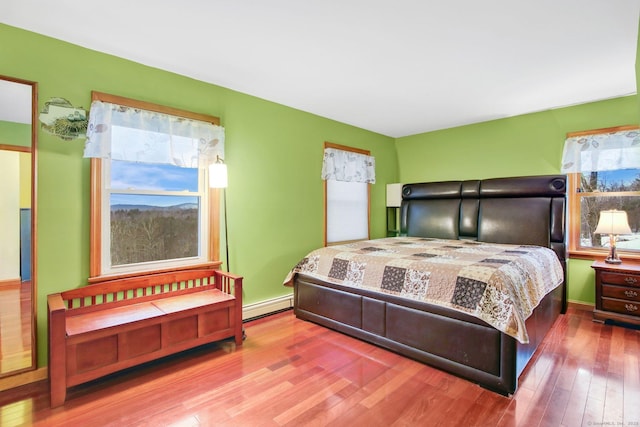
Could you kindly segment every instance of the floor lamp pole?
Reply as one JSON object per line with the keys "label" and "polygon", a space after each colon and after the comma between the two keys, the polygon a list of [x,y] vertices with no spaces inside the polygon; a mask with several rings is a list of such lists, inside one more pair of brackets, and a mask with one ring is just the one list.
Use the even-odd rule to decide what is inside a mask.
{"label": "floor lamp pole", "polygon": [[223,188],[223,194],[224,214],[224,218],[225,240],[225,246],[226,264],[226,268],[227,272],[230,272],[229,259],[229,253],[228,236],[227,213],[226,188]]}

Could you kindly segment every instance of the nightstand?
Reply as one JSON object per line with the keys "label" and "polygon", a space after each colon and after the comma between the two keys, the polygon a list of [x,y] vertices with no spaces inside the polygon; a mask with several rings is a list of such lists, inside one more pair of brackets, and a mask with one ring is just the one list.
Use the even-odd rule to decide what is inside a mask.
{"label": "nightstand", "polygon": [[400,235],[398,220],[399,214],[399,207],[387,207],[387,237],[396,237]]}
{"label": "nightstand", "polygon": [[621,264],[608,264],[603,261],[596,261],[591,266],[595,270],[596,286],[596,294],[595,309],[593,315],[594,320],[599,321],[610,320],[638,325],[640,325],[640,264],[625,262]]}

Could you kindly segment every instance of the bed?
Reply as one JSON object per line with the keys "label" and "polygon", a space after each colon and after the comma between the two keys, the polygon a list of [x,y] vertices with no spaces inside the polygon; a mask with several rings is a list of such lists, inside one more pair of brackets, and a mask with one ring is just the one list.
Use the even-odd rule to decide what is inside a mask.
{"label": "bed", "polygon": [[[405,184],[400,215],[401,236],[328,248],[334,258],[321,258],[317,251],[309,253],[288,274],[284,284],[294,286],[294,312],[298,318],[314,322],[391,350],[479,384],[487,389],[506,395],[516,392],[519,377],[558,316],[566,310],[566,258],[565,233],[566,177],[562,175],[536,176]],[[541,290],[529,291],[529,284],[510,284],[515,275],[528,279],[550,276]],[[448,290],[432,291],[438,282],[449,283]],[[366,255],[386,259],[384,266]],[[441,270],[450,270],[452,277],[447,280]],[[418,267],[423,258],[431,267]],[[460,259],[462,266],[453,266],[453,259]],[[381,281],[377,286],[370,279],[375,276]],[[497,312],[497,321],[486,313]],[[525,302],[519,302],[520,295],[525,293]],[[487,303],[490,294],[499,294]]]}

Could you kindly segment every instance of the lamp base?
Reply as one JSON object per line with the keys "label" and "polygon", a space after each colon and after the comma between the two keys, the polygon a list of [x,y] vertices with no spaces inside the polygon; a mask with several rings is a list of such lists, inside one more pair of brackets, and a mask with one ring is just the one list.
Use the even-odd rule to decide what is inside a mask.
{"label": "lamp base", "polygon": [[622,262],[618,255],[616,245],[616,236],[612,234],[611,236],[610,234],[610,249],[609,253],[607,257],[604,261],[609,264],[621,264]]}

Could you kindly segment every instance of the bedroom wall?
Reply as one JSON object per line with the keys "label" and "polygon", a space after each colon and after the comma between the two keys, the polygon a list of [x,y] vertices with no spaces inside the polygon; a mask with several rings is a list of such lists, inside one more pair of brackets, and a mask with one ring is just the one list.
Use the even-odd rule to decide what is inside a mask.
{"label": "bedroom wall", "polygon": [[[640,28],[639,28],[638,35],[637,48],[635,65],[636,81],[636,91],[640,86]],[[640,95],[638,96],[637,96],[639,115],[640,113]],[[639,123],[640,121],[640,116],[638,119]],[[639,23],[639,27],[640,27],[640,21]]]}
{"label": "bedroom wall", "polygon": [[[245,277],[245,303],[250,304],[289,294],[292,290],[281,285],[285,274],[310,250],[323,244],[323,187],[320,178],[323,144],[327,141],[370,150],[377,163],[377,184],[371,186],[372,215],[371,222],[372,237],[383,237],[385,233],[385,184],[397,180],[397,162],[393,139],[240,93],[22,30],[0,24],[0,73],[39,82],[39,111],[50,98],[63,97],[77,107],[89,108],[91,91],[95,90],[219,116],[226,131],[226,159],[229,171],[229,186],[227,191],[230,258],[231,270]],[[46,294],[84,285],[89,275],[89,161],[82,158],[84,139],[65,141],[39,130],[38,159],[38,314],[38,366],[46,366]]]}
{"label": "bedroom wall", "polygon": [[0,144],[14,145],[19,146],[31,146],[31,125],[0,120]]}
{"label": "bedroom wall", "polygon": [[[552,174],[559,173],[564,141],[567,132],[638,123],[640,118],[636,95],[557,109],[400,138],[396,140],[396,144],[400,173],[400,181],[404,183],[434,180],[478,179],[498,177]],[[590,261],[573,259],[569,261],[568,278],[568,297],[570,301],[593,304],[595,300],[594,279]]]}

